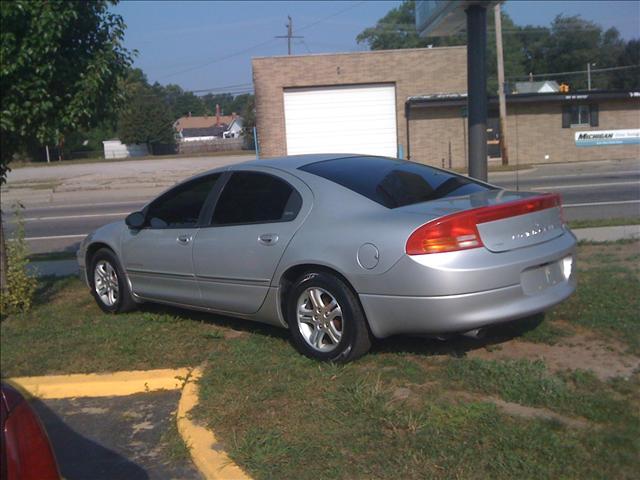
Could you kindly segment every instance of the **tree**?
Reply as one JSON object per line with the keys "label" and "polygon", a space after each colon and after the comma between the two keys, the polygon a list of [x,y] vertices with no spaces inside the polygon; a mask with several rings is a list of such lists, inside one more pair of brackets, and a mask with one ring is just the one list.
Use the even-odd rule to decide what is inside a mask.
{"label": "tree", "polygon": [[[0,2],[0,184],[5,182],[9,164],[13,156],[35,139],[41,144],[57,143],[64,132],[91,125],[114,111],[118,104],[118,81],[126,72],[131,62],[131,55],[122,45],[126,25],[120,16],[108,10],[116,1],[69,2],[16,0],[11,2]],[[2,275],[0,281],[5,286],[6,261],[3,232],[0,225],[0,254]]]}
{"label": "tree", "polygon": [[[525,80],[528,74],[557,74],[546,78],[569,83],[573,89],[584,89],[587,85],[586,73],[564,74],[560,72],[584,71],[589,63],[595,63],[597,68],[616,66],[632,66],[640,63],[640,42],[636,39],[625,42],[614,27],[605,31],[597,24],[577,16],[558,15],[549,27],[517,26],[503,10],[502,15],[504,46],[505,77],[510,81]],[[417,34],[415,27],[415,2],[406,0],[397,7],[391,10],[372,27],[364,29],[355,39],[360,43],[365,43],[373,50],[411,48],[433,46],[466,45],[466,34],[462,33],[446,37],[422,38]],[[592,80],[593,88],[611,88],[630,89],[637,88],[640,81],[637,68],[630,68],[610,74],[594,74]],[[487,17],[488,30],[487,49],[488,76],[487,93],[493,95],[497,92],[495,39],[493,10],[489,9]]]}
{"label": "tree", "polygon": [[120,140],[126,144],[146,144],[150,153],[156,153],[160,145],[175,145],[175,135],[173,124],[177,118],[173,114],[170,107],[162,95],[162,90],[148,85],[146,77],[140,78],[134,70],[124,85],[126,105],[121,111],[118,120],[118,132]]}
{"label": "tree", "polygon": [[[634,90],[636,91],[640,89],[640,69],[636,68],[616,71],[612,76],[611,85],[612,88],[626,90]],[[617,66],[623,66],[640,65],[640,39],[629,40],[623,50],[618,57],[617,62]]]}
{"label": "tree", "polygon": [[[624,42],[620,40],[618,30],[610,29],[603,33],[602,28],[595,23],[576,16],[566,16],[558,15],[551,24],[550,33],[547,38],[545,47],[546,59],[545,71],[539,73],[549,73],[586,70],[588,63],[595,63],[599,67],[613,66],[615,61],[624,49]],[[553,78],[559,82],[567,82],[575,89],[583,89],[587,87],[586,75],[562,75]],[[594,76],[594,87],[606,88],[607,77],[604,77],[604,82],[599,82]]]}
{"label": "tree", "polygon": [[466,44],[466,35],[456,35],[444,37],[431,37],[423,38],[418,35],[415,25],[415,0],[405,0],[401,5],[391,10],[382,18],[378,21],[375,27],[366,28],[356,38],[357,43],[366,43],[371,50],[399,49],[408,48],[420,48],[430,46],[441,46],[462,45]]}
{"label": "tree", "polygon": [[[519,28],[513,21],[507,13],[502,10],[501,14],[503,37],[503,57],[505,78],[514,77],[522,77],[528,73],[525,67],[524,46],[520,37],[517,35]],[[496,43],[494,9],[489,9],[487,17],[488,28],[487,43],[487,93],[490,95],[497,95],[498,88]],[[509,93],[508,88],[505,92]]]}
{"label": "tree", "polygon": [[215,94],[209,93],[201,97],[208,115],[215,115],[216,111],[216,105],[219,105],[220,109],[223,114],[229,114],[233,111],[234,96],[230,93],[225,93]]}
{"label": "tree", "polygon": [[198,96],[191,92],[185,92],[180,86],[173,84],[163,86],[156,82],[152,87],[170,108],[171,113],[175,121],[179,118],[190,114],[198,116],[206,114],[206,107],[201,97]]}
{"label": "tree", "polygon": [[255,149],[254,127],[256,126],[255,101],[255,96],[250,94],[247,98],[247,101],[242,111],[244,136],[245,140],[245,147],[249,149]]}
{"label": "tree", "polygon": [[[376,26],[365,29],[356,37],[357,43],[366,43],[373,50],[413,48],[432,46],[466,45],[466,33],[462,33],[443,37],[419,37],[415,27],[415,1],[405,1],[398,7],[393,9],[377,22]],[[514,37],[504,44],[504,63],[506,76],[521,76],[525,74],[523,48],[520,38]],[[487,17],[488,28],[487,49],[488,76],[487,89],[489,94],[497,94],[497,75],[495,33],[492,27],[494,23],[492,9],[489,9]],[[502,12],[503,29],[511,34],[518,28],[506,13]]]}

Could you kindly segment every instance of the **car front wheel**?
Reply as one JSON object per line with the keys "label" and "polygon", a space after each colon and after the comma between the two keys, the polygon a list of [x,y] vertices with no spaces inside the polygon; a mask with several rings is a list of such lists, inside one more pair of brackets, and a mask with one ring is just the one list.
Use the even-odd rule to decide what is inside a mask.
{"label": "car front wheel", "polygon": [[371,347],[371,338],[364,314],[356,296],[342,280],[325,272],[309,272],[298,279],[293,285],[288,296],[287,317],[293,343],[300,352],[311,358],[323,361],[348,362],[365,354]]}
{"label": "car front wheel", "polygon": [[108,249],[104,248],[97,251],[93,257],[91,262],[92,268],[91,273],[92,293],[99,307],[104,311],[108,313],[118,313],[128,311],[135,308],[136,304],[132,297],[128,287],[125,276],[114,253]]}

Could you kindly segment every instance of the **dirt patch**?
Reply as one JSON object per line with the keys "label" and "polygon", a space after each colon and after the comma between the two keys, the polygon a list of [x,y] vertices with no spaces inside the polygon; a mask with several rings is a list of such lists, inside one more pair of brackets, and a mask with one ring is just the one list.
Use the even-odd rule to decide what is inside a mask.
{"label": "dirt patch", "polygon": [[576,418],[564,416],[545,408],[525,406],[517,403],[509,402],[496,398],[490,397],[488,400],[509,415],[525,418],[538,418],[556,421],[570,427],[577,428],[585,428],[591,425],[587,420],[581,418]]}
{"label": "dirt patch", "polygon": [[606,342],[591,335],[576,333],[557,344],[551,345],[532,343],[516,340],[509,341],[501,344],[499,349],[479,349],[468,352],[469,358],[478,358],[486,360],[505,359],[516,359],[543,360],[550,371],[577,370],[591,370],[600,380],[605,380],[615,377],[623,377],[627,378],[640,368],[640,358],[632,355],[624,354],[625,348],[622,344],[611,341]]}
{"label": "dirt patch", "polygon": [[485,402],[493,404],[506,414],[517,417],[529,419],[542,419],[555,421],[569,427],[576,428],[586,428],[592,426],[590,422],[583,418],[569,417],[555,412],[546,408],[527,406],[512,402],[508,402],[496,397],[472,393],[464,391],[449,391],[446,396],[455,400],[461,400],[469,402]]}
{"label": "dirt patch", "polygon": [[233,329],[226,329],[224,332],[224,338],[227,339],[232,339],[239,338],[243,337],[247,335],[247,332],[242,331]]}

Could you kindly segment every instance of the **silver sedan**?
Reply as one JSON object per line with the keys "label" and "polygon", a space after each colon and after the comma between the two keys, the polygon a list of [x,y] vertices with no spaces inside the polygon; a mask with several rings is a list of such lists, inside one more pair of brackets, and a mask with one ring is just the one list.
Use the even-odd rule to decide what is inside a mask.
{"label": "silver sedan", "polygon": [[235,316],[290,329],[293,344],[304,354],[320,360],[347,361],[367,353],[373,339],[399,334],[443,335],[468,332],[542,312],[567,298],[575,289],[575,238],[563,221],[559,196],[508,191],[444,170],[391,158],[349,155],[307,155],[255,161],[211,171],[178,184],[124,220],[101,227],[83,241],[77,256],[82,273],[99,306],[106,312],[123,312],[149,301]]}

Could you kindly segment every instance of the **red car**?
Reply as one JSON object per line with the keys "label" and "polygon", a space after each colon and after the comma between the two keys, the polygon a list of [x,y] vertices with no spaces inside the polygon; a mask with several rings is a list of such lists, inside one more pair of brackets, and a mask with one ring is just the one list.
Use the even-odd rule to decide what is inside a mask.
{"label": "red car", "polygon": [[35,412],[19,391],[7,384],[3,383],[0,386],[0,418],[2,435],[0,449],[0,479],[5,480],[46,480],[53,479],[57,480],[61,478],[52,448],[45,430]]}

